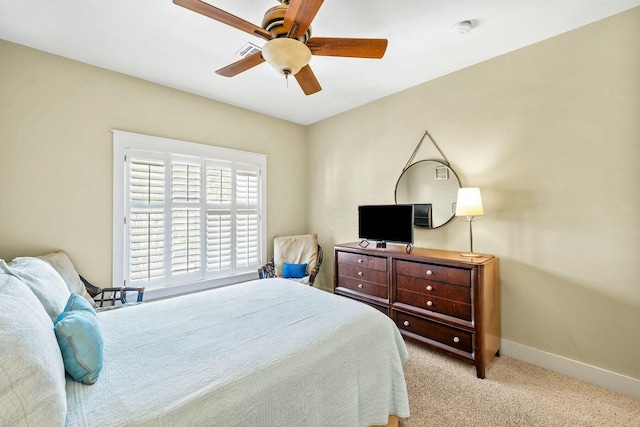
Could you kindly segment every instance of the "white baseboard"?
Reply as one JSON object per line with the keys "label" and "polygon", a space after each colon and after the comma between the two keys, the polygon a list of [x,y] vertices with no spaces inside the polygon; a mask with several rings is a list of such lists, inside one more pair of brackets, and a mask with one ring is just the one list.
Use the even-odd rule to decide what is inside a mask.
{"label": "white baseboard", "polygon": [[583,381],[629,396],[640,400],[640,380],[596,367],[520,344],[502,339],[501,342],[501,354],[533,364],[568,376]]}

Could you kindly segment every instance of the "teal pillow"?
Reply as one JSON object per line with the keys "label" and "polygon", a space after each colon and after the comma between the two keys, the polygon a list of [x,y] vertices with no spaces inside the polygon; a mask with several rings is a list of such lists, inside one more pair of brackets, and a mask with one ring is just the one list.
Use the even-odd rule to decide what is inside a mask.
{"label": "teal pillow", "polygon": [[65,369],[70,376],[76,381],[88,384],[95,384],[103,365],[103,339],[99,322],[94,309],[86,299],[76,293],[71,293],[65,309],[57,318],[54,327],[56,337],[60,348]]}
{"label": "teal pillow", "polygon": [[306,271],[307,263],[301,264],[293,264],[283,263],[283,278],[302,278],[306,276]]}

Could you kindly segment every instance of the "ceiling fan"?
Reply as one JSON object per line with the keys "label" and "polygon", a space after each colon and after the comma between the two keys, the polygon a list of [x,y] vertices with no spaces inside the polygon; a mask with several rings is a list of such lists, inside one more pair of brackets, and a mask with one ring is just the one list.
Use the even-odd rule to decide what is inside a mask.
{"label": "ceiling fan", "polygon": [[268,41],[261,52],[255,53],[216,71],[217,74],[228,77],[232,77],[266,61],[286,77],[293,74],[306,95],[310,95],[322,89],[308,63],[312,55],[379,59],[383,57],[387,46],[387,39],[311,37],[311,23],[324,0],[278,0],[281,4],[271,8],[265,13],[261,28],[253,24],[201,0],[172,0],[178,5]]}

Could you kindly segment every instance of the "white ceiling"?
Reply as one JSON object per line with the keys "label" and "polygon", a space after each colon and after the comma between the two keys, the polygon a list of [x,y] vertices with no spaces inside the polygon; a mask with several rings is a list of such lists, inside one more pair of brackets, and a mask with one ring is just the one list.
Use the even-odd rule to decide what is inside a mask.
{"label": "white ceiling", "polygon": [[[241,58],[235,55],[248,41],[262,47],[263,40],[176,5],[170,0],[0,0],[0,38],[129,75],[300,124],[307,125],[438,77],[640,5],[640,0],[413,0],[396,1],[380,0],[326,0],[313,21],[312,32],[313,36],[387,38],[389,42],[385,57],[379,60],[313,56],[310,64],[323,89],[314,95],[305,96],[293,78],[288,83],[265,63],[231,78],[219,76],[214,71]],[[276,0],[207,0],[212,4],[259,26],[267,9],[278,4]],[[454,24],[465,20],[473,21],[473,30],[464,37],[451,30]]]}

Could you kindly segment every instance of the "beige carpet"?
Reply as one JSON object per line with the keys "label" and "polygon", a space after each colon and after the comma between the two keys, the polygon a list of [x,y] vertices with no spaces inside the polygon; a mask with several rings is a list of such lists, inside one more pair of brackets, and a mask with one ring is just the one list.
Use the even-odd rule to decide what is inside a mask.
{"label": "beige carpet", "polygon": [[506,356],[495,358],[487,368],[485,380],[477,379],[474,366],[453,359],[411,343],[407,343],[411,359],[404,366],[410,402],[411,417],[400,421],[400,427],[451,426],[602,426],[640,426],[640,401]]}

